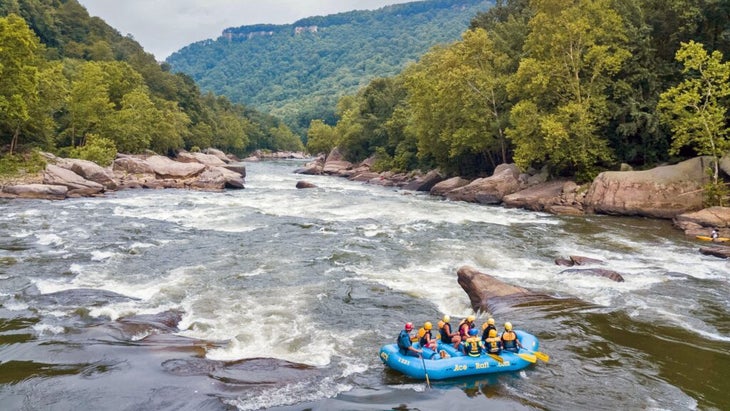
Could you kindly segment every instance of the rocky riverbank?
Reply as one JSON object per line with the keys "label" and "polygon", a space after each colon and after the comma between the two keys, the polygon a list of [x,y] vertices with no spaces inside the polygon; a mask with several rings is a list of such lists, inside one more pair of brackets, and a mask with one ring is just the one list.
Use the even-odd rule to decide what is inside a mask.
{"label": "rocky riverbank", "polygon": [[38,174],[16,177],[3,181],[0,186],[0,198],[24,198],[58,200],[67,198],[102,195],[107,192],[124,189],[145,188],[149,189],[180,188],[210,191],[218,191],[226,189],[243,189],[246,175],[245,165],[237,159],[218,150],[209,149],[204,153],[179,153],[174,159],[157,155],[118,155],[111,167],[102,167],[90,161],[75,159],[60,158],[48,153],[43,153],[47,163],[45,170]]}
{"label": "rocky riverbank", "polygon": [[[498,166],[492,176],[470,180],[460,177],[447,178],[436,170],[424,174],[416,172],[399,174],[390,172],[376,173],[371,170],[372,160],[367,160],[359,164],[349,163],[336,149],[326,156],[321,156],[295,172],[302,174],[318,175],[323,174],[339,176],[362,182],[425,192],[454,201],[465,201],[491,205],[497,205],[565,215],[601,214],[669,219],[688,236],[708,235],[714,226],[718,228],[722,237],[730,237],[730,207],[715,207],[703,209],[702,187],[708,182],[706,170],[710,163],[710,157],[698,157],[677,164],[663,166],[641,171],[614,171],[600,173],[592,183],[580,185],[570,180],[548,180],[547,173],[522,173],[515,164],[503,164]],[[730,174],[730,159],[725,157],[720,166],[726,177]]]}

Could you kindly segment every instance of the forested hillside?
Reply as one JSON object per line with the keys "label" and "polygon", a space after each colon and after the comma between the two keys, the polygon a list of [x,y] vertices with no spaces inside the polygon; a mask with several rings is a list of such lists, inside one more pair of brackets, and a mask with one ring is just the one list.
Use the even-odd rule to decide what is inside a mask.
{"label": "forested hillside", "polygon": [[697,155],[711,155],[714,159],[708,170],[713,182],[705,192],[713,203],[728,190],[719,178],[718,159],[730,151],[730,62],[730,2],[708,2],[700,0],[508,0],[475,17],[459,42],[434,48],[399,75],[374,80],[355,94],[342,98],[338,104],[338,123],[333,127],[321,121],[313,122],[308,134],[308,147],[311,152],[326,152],[336,145],[354,162],[376,154],[378,168],[395,170],[428,169],[436,167],[451,175],[488,175],[499,163],[516,162],[522,170],[543,169],[555,176],[568,176],[588,182],[600,171],[618,169],[621,163],[640,169]]}
{"label": "forested hillside", "polygon": [[0,173],[11,169],[24,160],[14,154],[40,149],[63,155],[89,158],[103,163],[111,160],[117,151],[135,153],[150,150],[165,153],[182,148],[190,149],[214,147],[240,154],[259,148],[278,150],[302,149],[301,141],[278,119],[211,93],[203,94],[188,75],[171,73],[167,64],[160,64],[130,37],[124,37],[97,17],[92,18],[76,0],[13,0],[0,3]]}
{"label": "forested hillside", "polygon": [[226,29],[218,39],[195,43],[171,55],[167,60],[174,70],[189,74],[202,88],[281,117],[299,132],[304,133],[311,119],[320,118],[334,124],[334,108],[339,97],[355,92],[374,78],[398,74],[409,62],[415,61],[433,45],[456,41],[477,12],[487,10],[494,1],[476,0],[430,0],[389,6],[373,11],[356,11],[321,17],[306,18],[289,25],[257,25]]}

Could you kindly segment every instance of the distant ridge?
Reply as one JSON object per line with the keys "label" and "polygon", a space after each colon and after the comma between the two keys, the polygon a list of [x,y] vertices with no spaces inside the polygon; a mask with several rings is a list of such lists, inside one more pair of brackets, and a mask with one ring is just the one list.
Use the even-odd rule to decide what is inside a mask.
{"label": "distant ridge", "polygon": [[335,104],[342,95],[351,94],[374,78],[395,75],[409,63],[416,60],[434,45],[456,41],[467,28],[471,19],[479,12],[484,11],[493,5],[493,1],[477,0],[428,0],[387,6],[373,11],[353,11],[326,16],[309,17],[284,25],[263,24],[226,28],[218,39],[194,43],[172,54],[167,60],[173,70],[185,73],[193,77],[203,90],[226,96],[233,101],[243,103],[281,117],[294,129],[302,134],[312,118],[321,118],[333,123]]}

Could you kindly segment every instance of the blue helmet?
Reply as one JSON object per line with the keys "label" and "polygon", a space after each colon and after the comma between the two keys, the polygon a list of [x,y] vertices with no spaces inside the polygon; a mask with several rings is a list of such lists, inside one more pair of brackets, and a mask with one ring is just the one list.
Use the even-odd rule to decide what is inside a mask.
{"label": "blue helmet", "polygon": [[474,336],[476,336],[478,334],[478,330],[475,328],[473,328],[469,330],[469,335]]}

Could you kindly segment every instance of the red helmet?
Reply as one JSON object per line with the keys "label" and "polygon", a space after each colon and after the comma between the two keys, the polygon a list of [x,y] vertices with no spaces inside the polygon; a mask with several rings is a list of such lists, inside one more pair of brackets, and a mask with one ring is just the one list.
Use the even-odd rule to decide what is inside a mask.
{"label": "red helmet", "polygon": [[409,322],[405,324],[405,330],[410,331],[413,329],[413,324],[410,322]]}

